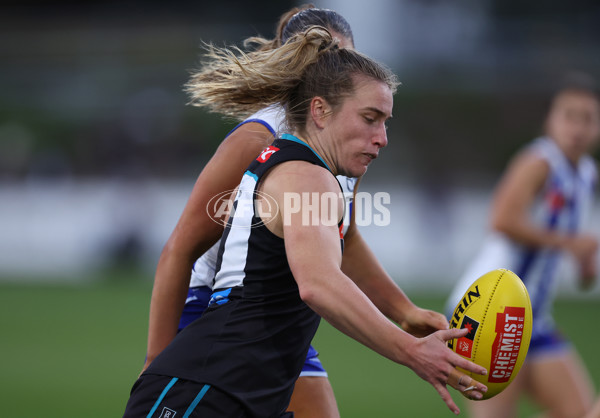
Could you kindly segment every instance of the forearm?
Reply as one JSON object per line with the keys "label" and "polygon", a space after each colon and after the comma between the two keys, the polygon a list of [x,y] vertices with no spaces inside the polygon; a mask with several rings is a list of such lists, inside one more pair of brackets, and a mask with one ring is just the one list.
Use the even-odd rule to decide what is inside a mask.
{"label": "forearm", "polygon": [[395,362],[406,365],[410,345],[417,339],[403,331],[385,317],[351,280],[340,272],[336,277],[328,277],[328,280],[315,280],[312,286],[300,286],[301,296],[308,305],[324,319],[342,332],[378,353]]}
{"label": "forearm", "polygon": [[147,357],[146,366],[170,343],[177,333],[179,323],[187,295],[193,261],[188,258],[174,254],[166,249],[161,255],[156,271],[150,306],[148,337]]}
{"label": "forearm", "polygon": [[396,322],[401,323],[407,310],[416,307],[407,296],[388,274],[378,260],[360,234],[356,231],[346,240],[342,264],[342,271],[354,281],[357,285],[384,315]]}
{"label": "forearm", "polygon": [[525,219],[492,219],[492,229],[503,234],[512,240],[526,246],[538,248],[564,249],[569,243],[572,237],[566,234],[535,226]]}

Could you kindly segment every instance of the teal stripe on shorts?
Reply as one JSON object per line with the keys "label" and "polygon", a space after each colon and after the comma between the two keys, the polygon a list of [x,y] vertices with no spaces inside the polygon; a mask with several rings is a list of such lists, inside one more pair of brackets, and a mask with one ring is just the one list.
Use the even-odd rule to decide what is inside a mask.
{"label": "teal stripe on shorts", "polygon": [[165,388],[150,411],[146,418],[151,418],[151,417],[158,407],[162,400],[163,400],[167,393],[177,381],[179,379],[177,378],[173,378]]}
{"label": "teal stripe on shorts", "polygon": [[204,396],[211,386],[207,384],[203,386],[203,387],[194,400],[190,405],[186,411],[183,417],[184,418],[189,418],[189,417],[194,410],[195,408]]}

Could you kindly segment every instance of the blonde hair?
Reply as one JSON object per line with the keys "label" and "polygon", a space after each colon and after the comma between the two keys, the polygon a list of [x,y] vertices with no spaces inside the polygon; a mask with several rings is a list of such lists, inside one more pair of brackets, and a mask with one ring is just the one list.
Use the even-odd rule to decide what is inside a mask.
{"label": "blonde hair", "polygon": [[258,50],[246,53],[236,47],[229,49],[207,45],[207,60],[200,71],[193,74],[185,89],[190,95],[192,105],[206,107],[211,111],[236,118],[242,119],[263,108],[275,104],[281,104],[286,110],[286,119],[291,128],[303,128],[306,122],[310,100],[316,96],[322,97],[330,103],[334,109],[344,97],[354,93],[353,75],[363,75],[385,83],[394,92],[398,84],[396,76],[387,68],[368,57],[353,50],[339,48],[337,42],[326,28],[319,26],[312,26],[305,31],[295,35],[281,47],[271,50]]}

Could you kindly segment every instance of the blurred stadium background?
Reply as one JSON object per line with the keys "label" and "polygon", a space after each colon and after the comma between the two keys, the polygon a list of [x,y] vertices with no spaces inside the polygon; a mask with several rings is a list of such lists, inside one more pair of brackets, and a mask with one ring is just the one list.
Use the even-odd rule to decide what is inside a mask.
{"label": "blurred stadium background", "polygon": [[[161,2],[157,1],[9,2],[0,17],[0,331],[2,416],[18,417],[118,417],[141,364],[145,347],[146,319],[153,272],[159,254],[186,201],[195,179],[223,136],[236,124],[189,106],[181,87],[200,60],[200,41],[231,45],[257,33],[270,37],[279,14],[302,2],[280,1]],[[362,191],[391,193],[389,227],[367,226],[361,230],[386,267],[408,293],[426,306],[441,310],[443,299],[485,235],[489,194],[511,154],[539,133],[550,93],[568,71],[585,71],[600,79],[600,3],[594,1],[440,0],[313,1],[315,5],[338,10],[353,26],[357,48],[393,67],[403,83],[395,99],[394,117],[388,130],[390,143],[362,182]],[[319,333],[321,355],[329,365],[343,417],[393,416],[400,410],[411,416],[443,416],[449,414],[435,393],[414,375],[376,357],[324,325]],[[600,361],[596,360],[598,303],[600,284],[587,293],[578,292],[568,260],[562,268],[561,299],[557,308],[592,371],[596,385],[600,385]],[[600,212],[597,208],[589,224],[600,234]],[[348,373],[349,361],[360,364],[360,377]]]}

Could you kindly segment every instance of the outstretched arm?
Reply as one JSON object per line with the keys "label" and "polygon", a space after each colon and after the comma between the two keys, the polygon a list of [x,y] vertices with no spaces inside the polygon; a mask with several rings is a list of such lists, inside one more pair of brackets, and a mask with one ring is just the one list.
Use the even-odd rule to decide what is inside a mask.
{"label": "outstretched arm", "polygon": [[[423,338],[416,338],[405,332],[384,316],[350,278],[343,273],[340,267],[342,258],[339,233],[336,225],[314,222],[309,224],[303,222],[302,212],[286,213],[284,193],[313,194],[336,193],[339,188],[334,178],[325,169],[302,162],[289,162],[274,168],[263,181],[262,191],[272,196],[278,201],[281,211],[278,222],[268,224],[269,229],[284,238],[289,265],[298,284],[301,298],[316,312],[338,329],[354,339],[393,361],[411,368],[419,376],[433,385],[450,409],[456,413],[460,412],[445,386],[455,367],[481,374],[485,373],[485,369],[459,356],[446,347],[445,341],[465,335],[465,330],[442,330]],[[323,219],[330,210],[316,205],[317,219]],[[477,398],[486,390],[485,385],[477,384],[477,390],[471,392]],[[341,198],[337,208],[341,217],[343,202]]]}
{"label": "outstretched arm", "polygon": [[234,189],[239,183],[245,170],[250,163],[273,139],[271,132],[260,123],[248,123],[239,127],[224,140],[198,177],[189,199],[177,224],[161,253],[156,271],[150,307],[147,355],[144,370],[150,363],[175,337],[188,290],[192,267],[196,260],[213,245],[222,236],[223,226],[212,220],[207,213],[207,204],[212,197],[222,192]]}

